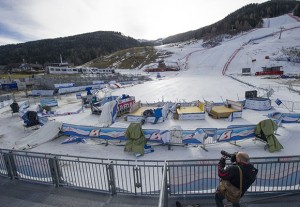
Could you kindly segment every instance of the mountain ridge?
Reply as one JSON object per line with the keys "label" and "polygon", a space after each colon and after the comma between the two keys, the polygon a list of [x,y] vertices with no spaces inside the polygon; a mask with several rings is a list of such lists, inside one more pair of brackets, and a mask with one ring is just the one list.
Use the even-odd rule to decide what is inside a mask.
{"label": "mountain ridge", "polygon": [[[47,39],[15,44],[0,46],[0,65],[7,65],[12,63],[23,62],[45,64],[53,62],[60,62],[59,57],[61,54],[65,61],[80,65],[90,61],[94,59],[98,59],[105,56],[124,49],[148,46],[153,46],[159,44],[166,44],[178,42],[189,41],[193,39],[217,42],[221,39],[220,35],[235,35],[241,32],[247,31],[251,29],[261,27],[263,15],[271,17],[292,11],[298,16],[300,11],[299,1],[271,1],[260,4],[249,4],[230,14],[222,20],[208,26],[188,32],[178,34],[162,39],[151,41],[142,41],[129,37],[125,36],[119,32],[107,31],[101,31],[82,34],[66,37],[61,37],[53,39]],[[251,13],[252,10],[261,12],[260,16]],[[257,8],[261,8],[259,11]]]}

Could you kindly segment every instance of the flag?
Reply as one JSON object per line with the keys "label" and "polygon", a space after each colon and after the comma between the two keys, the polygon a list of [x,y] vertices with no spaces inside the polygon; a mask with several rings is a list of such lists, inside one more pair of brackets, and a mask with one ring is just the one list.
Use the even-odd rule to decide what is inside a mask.
{"label": "flag", "polygon": [[282,104],[282,101],[281,100],[277,98],[275,101],[275,102],[278,106]]}

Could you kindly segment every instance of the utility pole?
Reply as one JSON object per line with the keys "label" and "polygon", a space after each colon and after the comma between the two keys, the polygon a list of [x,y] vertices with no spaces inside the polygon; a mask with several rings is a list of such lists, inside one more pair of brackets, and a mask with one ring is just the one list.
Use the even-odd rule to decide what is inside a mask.
{"label": "utility pole", "polygon": [[281,39],[281,35],[284,28],[285,29],[282,25],[280,28],[280,32],[279,39]]}

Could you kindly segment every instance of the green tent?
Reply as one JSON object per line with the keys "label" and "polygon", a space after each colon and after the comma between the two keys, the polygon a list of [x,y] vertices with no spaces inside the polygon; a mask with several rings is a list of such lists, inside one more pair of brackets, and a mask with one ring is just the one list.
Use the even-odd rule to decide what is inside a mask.
{"label": "green tent", "polygon": [[131,123],[128,127],[125,133],[125,136],[128,140],[125,145],[124,151],[131,152],[133,152],[137,154],[144,155],[144,146],[146,143],[146,139],[142,130],[141,124],[139,123]]}
{"label": "green tent", "polygon": [[278,127],[276,123],[270,119],[266,119],[268,120],[264,120],[258,123],[256,126],[255,132],[256,136],[263,140],[267,142],[267,147],[270,153],[271,151],[272,153],[280,150],[284,148],[283,147],[279,142],[274,134],[274,131],[276,131]]}

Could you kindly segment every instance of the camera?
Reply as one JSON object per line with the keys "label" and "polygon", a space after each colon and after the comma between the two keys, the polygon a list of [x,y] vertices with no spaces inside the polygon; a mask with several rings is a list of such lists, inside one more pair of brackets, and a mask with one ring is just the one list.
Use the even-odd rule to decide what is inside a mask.
{"label": "camera", "polygon": [[228,151],[222,150],[221,153],[223,156],[230,158],[231,162],[236,162],[236,156],[237,152],[233,153],[232,154],[227,152]]}

